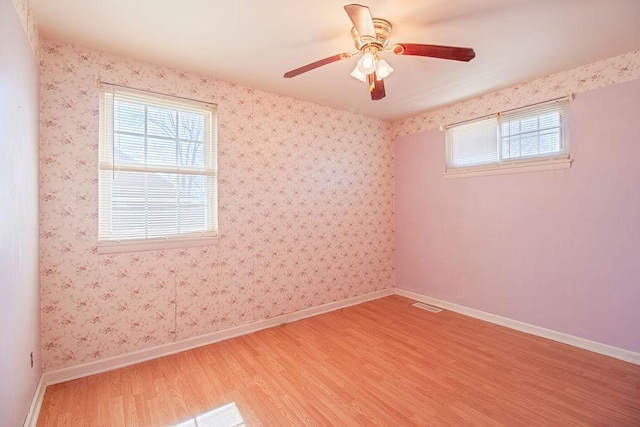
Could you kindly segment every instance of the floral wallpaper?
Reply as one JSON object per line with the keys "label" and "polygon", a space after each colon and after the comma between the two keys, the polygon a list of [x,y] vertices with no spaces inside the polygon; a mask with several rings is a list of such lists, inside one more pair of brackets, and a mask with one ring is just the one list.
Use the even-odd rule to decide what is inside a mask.
{"label": "floral wallpaper", "polygon": [[14,6],[27,36],[32,49],[37,59],[38,57],[40,49],[39,34],[37,26],[33,16],[31,7],[28,0],[13,0]]}
{"label": "floral wallpaper", "polygon": [[[389,124],[379,120],[287,98],[201,76],[44,39],[40,56],[42,73],[40,175],[42,323],[43,363],[46,372],[195,336],[394,286],[393,199],[393,153]],[[98,75],[103,81],[218,103],[219,134],[219,215],[220,237],[215,246],[114,254],[97,254],[98,200],[98,89],[95,82]]]}
{"label": "floral wallpaper", "polygon": [[393,123],[392,133],[394,138],[444,126],[449,124],[471,119],[568,95],[571,93],[575,94],[629,81],[640,79],[640,49],[622,55],[599,61],[576,68],[472,99],[439,109],[433,110],[417,116],[397,121]]}

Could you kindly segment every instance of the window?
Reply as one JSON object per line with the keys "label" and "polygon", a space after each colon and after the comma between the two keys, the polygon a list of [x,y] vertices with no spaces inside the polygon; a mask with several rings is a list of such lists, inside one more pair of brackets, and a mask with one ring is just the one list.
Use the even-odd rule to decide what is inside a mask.
{"label": "window", "polygon": [[217,196],[216,117],[214,105],[105,85],[100,94],[99,189],[99,248],[101,252],[147,249],[205,244],[217,236]]}
{"label": "window", "polygon": [[471,122],[463,125],[451,127],[447,131],[447,147],[448,167],[461,168],[487,164],[496,164],[498,160],[497,118],[493,117]]}
{"label": "window", "polygon": [[494,116],[447,127],[446,140],[446,176],[450,177],[551,169],[568,168],[570,164],[568,145],[568,98],[562,99],[501,113]]}

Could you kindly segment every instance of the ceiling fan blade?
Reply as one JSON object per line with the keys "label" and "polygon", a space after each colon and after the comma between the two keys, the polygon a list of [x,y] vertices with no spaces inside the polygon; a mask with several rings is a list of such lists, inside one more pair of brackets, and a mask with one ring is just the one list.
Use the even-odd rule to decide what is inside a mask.
{"label": "ceiling fan blade", "polygon": [[468,62],[475,57],[474,49],[468,48],[420,44],[404,43],[394,45],[393,52],[398,55],[408,55],[430,57]]}
{"label": "ceiling fan blade", "polygon": [[353,55],[346,53],[340,54],[325,58],[321,60],[311,63],[299,68],[290,71],[284,74],[283,78],[291,78],[320,67],[337,61],[347,59]]}
{"label": "ceiling fan blade", "polygon": [[375,38],[376,36],[375,29],[369,8],[365,6],[357,4],[351,4],[343,6],[357,31],[359,36],[369,36]]}
{"label": "ceiling fan blade", "polygon": [[367,76],[371,97],[372,100],[379,100],[383,99],[386,95],[385,88],[383,80],[379,80],[375,78],[375,72]]}

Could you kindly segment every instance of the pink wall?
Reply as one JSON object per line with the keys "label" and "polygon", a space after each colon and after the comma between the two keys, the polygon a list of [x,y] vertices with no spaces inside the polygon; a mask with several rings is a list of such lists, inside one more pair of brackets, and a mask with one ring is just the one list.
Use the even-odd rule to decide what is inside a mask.
{"label": "pink wall", "polygon": [[433,129],[395,140],[396,284],[401,288],[498,315],[633,351],[640,351],[640,311],[638,307],[640,300],[640,150],[640,79],[579,94],[570,109],[572,168],[567,170],[444,180],[444,133]]}
{"label": "pink wall", "polygon": [[[38,263],[38,153],[39,75],[38,65],[13,4],[10,0],[1,0],[0,6],[0,161],[0,426],[17,426],[22,424],[26,416],[41,373],[39,276]],[[30,354],[33,350],[35,358],[34,368],[30,367]]]}
{"label": "pink wall", "polygon": [[[46,372],[175,341],[386,288],[393,287],[393,150],[388,124],[381,121],[247,88],[209,78],[65,44],[45,42],[42,52],[41,181],[41,263],[44,366]],[[104,81],[218,103],[220,240],[212,247],[102,255],[97,254],[97,193],[98,90],[94,82],[99,75]]]}

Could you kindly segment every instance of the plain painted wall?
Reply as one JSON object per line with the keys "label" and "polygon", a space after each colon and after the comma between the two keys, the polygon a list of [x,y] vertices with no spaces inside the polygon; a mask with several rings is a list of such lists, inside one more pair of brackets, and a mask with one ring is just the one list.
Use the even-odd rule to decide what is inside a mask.
{"label": "plain painted wall", "polygon": [[[22,424],[26,416],[41,373],[40,308],[38,253],[38,155],[39,103],[39,68],[12,2],[8,0],[1,0],[0,5],[0,101],[0,161],[0,344],[0,426],[17,426]],[[34,367],[30,368],[29,353],[34,351]]]}
{"label": "plain painted wall", "polygon": [[395,140],[396,284],[401,288],[483,311],[636,352],[640,349],[640,180],[640,80],[579,94],[570,106],[570,140],[573,162],[572,169],[444,180],[445,133],[432,129]]}

